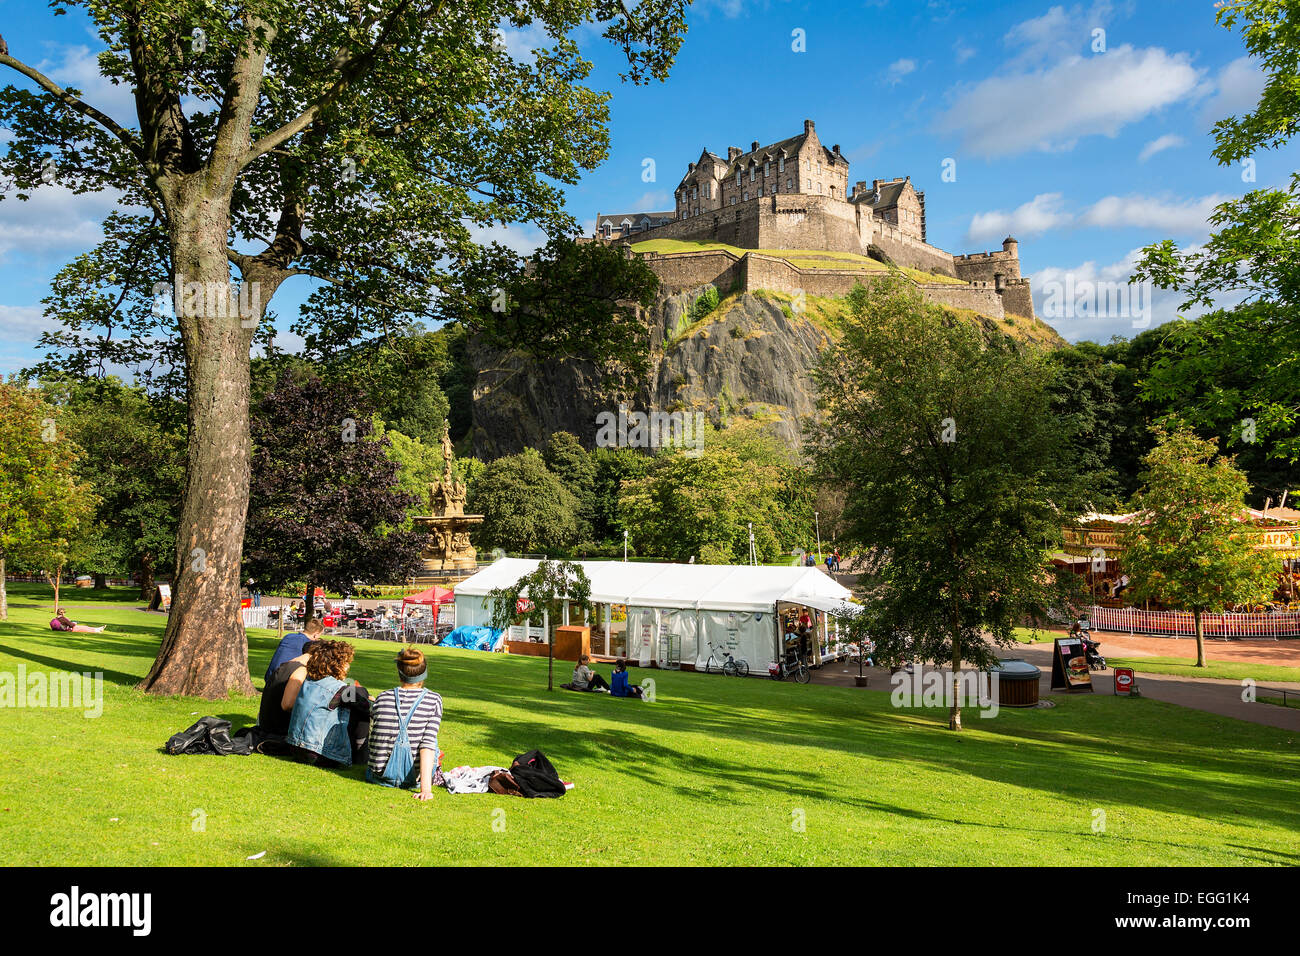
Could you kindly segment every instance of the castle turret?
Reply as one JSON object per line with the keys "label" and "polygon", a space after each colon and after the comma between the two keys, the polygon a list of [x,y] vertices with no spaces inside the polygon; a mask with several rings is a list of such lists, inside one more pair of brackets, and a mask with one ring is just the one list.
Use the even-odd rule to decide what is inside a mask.
{"label": "castle turret", "polygon": [[1012,237],[1009,236],[1004,239],[1002,246],[1003,250],[1010,255],[1018,258],[1018,241]]}

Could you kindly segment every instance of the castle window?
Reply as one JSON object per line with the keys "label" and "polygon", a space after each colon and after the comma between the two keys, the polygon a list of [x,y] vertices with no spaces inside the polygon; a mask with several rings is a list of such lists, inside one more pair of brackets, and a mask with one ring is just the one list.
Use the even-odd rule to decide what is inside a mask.
{"label": "castle window", "polygon": [[749,172],[749,178],[750,182],[754,182],[756,177],[757,168],[751,165]]}
{"label": "castle window", "polygon": [[735,205],[736,203],[736,197],[733,195],[730,199],[730,205]]}
{"label": "castle window", "polygon": [[788,192],[793,190],[793,182],[792,177],[787,177],[787,190]]}
{"label": "castle window", "polygon": [[763,195],[763,188],[764,187],[760,186],[758,188],[757,195],[760,199]]}
{"label": "castle window", "polygon": [[770,166],[771,166],[770,162],[765,162],[764,167],[764,178],[767,178],[770,174]]}
{"label": "castle window", "polygon": [[778,162],[778,172],[784,172],[785,166],[785,157],[779,157]]}
{"label": "castle window", "polygon": [[831,197],[835,197],[835,187],[832,185],[829,189],[829,193]]}
{"label": "castle window", "polygon": [[811,170],[811,163],[810,159],[805,159],[805,172],[810,174]]}
{"label": "castle window", "polygon": [[737,169],[736,181],[736,185],[738,189],[742,183],[742,171]]}

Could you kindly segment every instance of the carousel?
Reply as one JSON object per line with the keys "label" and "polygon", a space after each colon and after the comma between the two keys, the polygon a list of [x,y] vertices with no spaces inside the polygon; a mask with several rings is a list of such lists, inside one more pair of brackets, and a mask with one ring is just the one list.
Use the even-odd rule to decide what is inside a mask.
{"label": "carousel", "polygon": [[[1138,608],[1125,597],[1131,582],[1123,567],[1124,533],[1139,517],[1138,513],[1116,514],[1088,513],[1063,530],[1065,552],[1053,561],[1086,578],[1093,605],[1082,609],[1096,630],[1176,636],[1192,636],[1195,632],[1192,612],[1169,609],[1146,602]],[[1240,517],[1255,538],[1255,547],[1273,553],[1278,559],[1278,583],[1271,600],[1264,604],[1234,608],[1223,614],[1202,614],[1203,630],[1207,637],[1300,637],[1300,527],[1294,519],[1247,508]]]}

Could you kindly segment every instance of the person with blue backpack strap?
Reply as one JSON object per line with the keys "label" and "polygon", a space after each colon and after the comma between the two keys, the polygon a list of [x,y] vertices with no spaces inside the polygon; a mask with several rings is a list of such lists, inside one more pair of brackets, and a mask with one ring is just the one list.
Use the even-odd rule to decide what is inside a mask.
{"label": "person with blue backpack strap", "polygon": [[443,784],[437,738],[442,716],[442,698],[423,686],[428,675],[424,654],[415,647],[405,647],[395,660],[401,684],[378,695],[371,709],[372,723],[369,739],[369,758],[366,775],[367,781],[386,786],[408,789],[418,787],[415,797],[424,801],[432,796],[432,787]]}

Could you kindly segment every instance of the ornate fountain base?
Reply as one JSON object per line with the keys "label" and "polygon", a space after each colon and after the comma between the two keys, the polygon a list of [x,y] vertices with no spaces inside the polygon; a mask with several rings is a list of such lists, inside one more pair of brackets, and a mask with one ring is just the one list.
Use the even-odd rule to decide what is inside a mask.
{"label": "ornate fountain base", "polygon": [[417,527],[431,535],[431,544],[423,556],[423,577],[473,569],[477,567],[477,552],[470,542],[469,529],[483,520],[483,515],[418,516],[414,520]]}

